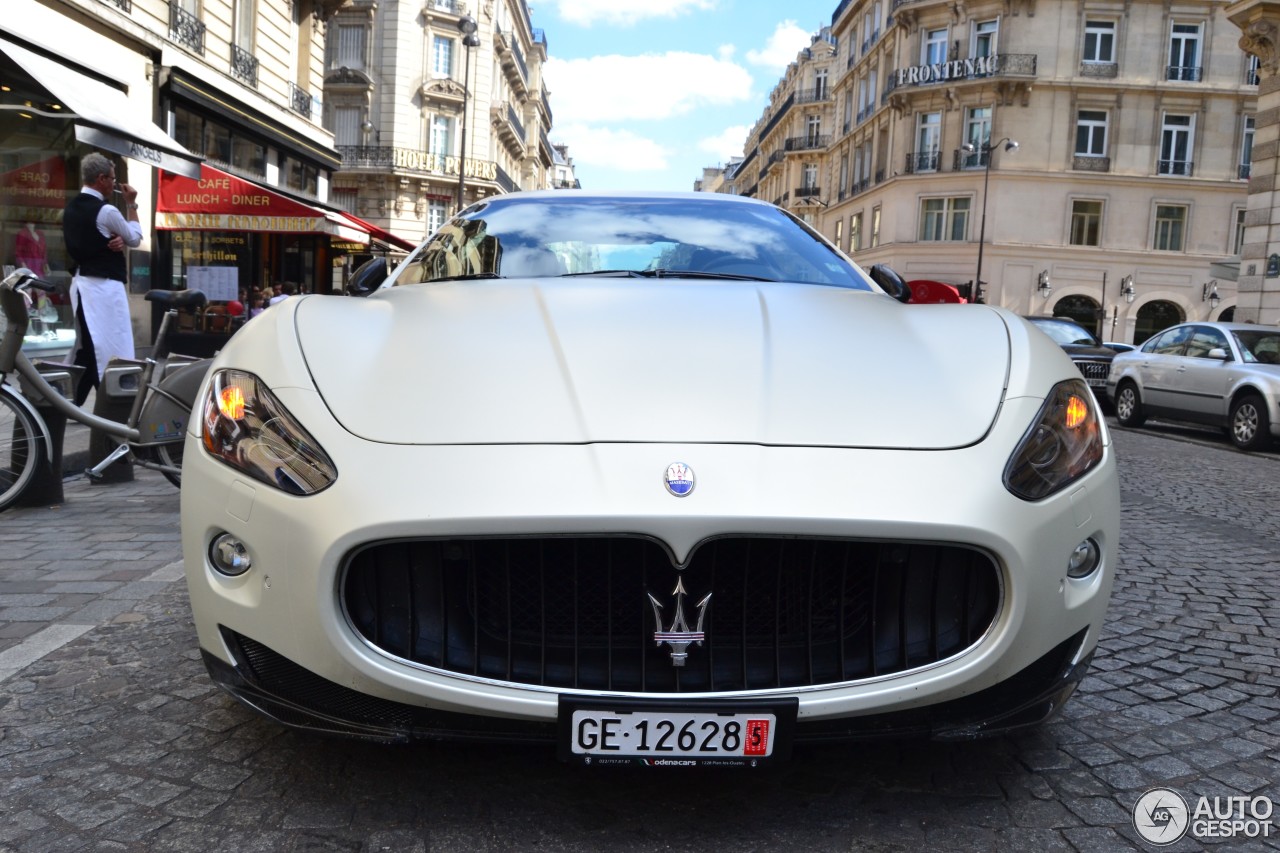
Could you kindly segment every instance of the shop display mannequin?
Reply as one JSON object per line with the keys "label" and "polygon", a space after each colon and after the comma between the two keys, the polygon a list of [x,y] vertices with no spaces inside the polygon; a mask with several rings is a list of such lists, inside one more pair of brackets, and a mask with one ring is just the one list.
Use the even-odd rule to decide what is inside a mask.
{"label": "shop display mannequin", "polygon": [[46,241],[44,233],[38,230],[36,224],[29,221],[15,236],[15,259],[18,266],[28,268],[38,276],[47,276],[49,272],[47,261],[47,252]]}

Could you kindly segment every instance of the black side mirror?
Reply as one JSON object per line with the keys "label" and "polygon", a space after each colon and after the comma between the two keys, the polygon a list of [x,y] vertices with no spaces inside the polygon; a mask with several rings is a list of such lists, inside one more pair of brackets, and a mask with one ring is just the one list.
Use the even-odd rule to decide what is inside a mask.
{"label": "black side mirror", "polygon": [[877,264],[870,267],[869,274],[873,281],[889,295],[901,302],[905,303],[909,302],[911,295],[910,288],[902,278],[894,270],[883,264]]}
{"label": "black side mirror", "polygon": [[375,257],[364,263],[354,271],[345,288],[348,295],[361,297],[366,296],[378,289],[387,278],[388,272],[386,259],[381,257]]}

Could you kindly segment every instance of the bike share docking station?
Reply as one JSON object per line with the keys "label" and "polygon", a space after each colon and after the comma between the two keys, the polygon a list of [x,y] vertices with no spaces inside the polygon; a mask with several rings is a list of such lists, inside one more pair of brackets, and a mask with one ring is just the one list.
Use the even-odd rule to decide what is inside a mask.
{"label": "bike share docking station", "polygon": [[[67,417],[50,405],[42,392],[23,377],[19,376],[21,391],[37,410],[47,427],[50,453],[41,460],[31,483],[17,502],[21,506],[39,506],[60,503],[64,501],[62,469],[63,447]],[[83,371],[83,366],[66,363],[37,361],[35,365],[44,379],[69,401],[74,399],[74,390]]]}

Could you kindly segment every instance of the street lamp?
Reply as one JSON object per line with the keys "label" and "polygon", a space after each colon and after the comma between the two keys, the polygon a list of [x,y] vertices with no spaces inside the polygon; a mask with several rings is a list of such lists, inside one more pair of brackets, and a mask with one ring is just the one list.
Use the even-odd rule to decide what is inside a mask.
{"label": "street lamp", "polygon": [[1132,304],[1136,298],[1136,292],[1134,286],[1132,274],[1122,278],[1121,285],[1121,293],[1127,304]]}
{"label": "street lamp", "polygon": [[458,20],[458,28],[463,36],[462,42],[465,48],[464,61],[464,78],[462,112],[460,122],[460,144],[458,162],[459,169],[457,207],[459,211],[463,208],[463,203],[465,188],[466,126],[466,116],[469,93],[470,49],[480,45],[480,39],[476,32],[477,24],[475,19],[467,13]]}
{"label": "street lamp", "polygon": [[1218,292],[1216,279],[1204,284],[1202,288],[1202,301],[1209,301],[1211,307],[1211,311],[1216,309],[1220,303],[1221,299]]}
{"label": "street lamp", "polygon": [[1006,152],[1013,152],[1019,147],[1019,143],[1011,138],[1005,137],[995,144],[985,143],[980,148],[971,142],[964,145],[962,149],[969,153],[974,153],[980,150],[985,156],[985,163],[982,210],[980,228],[980,235],[974,291],[975,301],[979,301],[982,283],[981,276],[983,253],[985,238],[985,225],[988,187],[993,150],[1003,144]]}
{"label": "street lamp", "polygon": [[1043,298],[1048,299],[1052,291],[1052,287],[1048,270],[1047,269],[1040,272],[1038,276],[1038,283],[1037,290]]}

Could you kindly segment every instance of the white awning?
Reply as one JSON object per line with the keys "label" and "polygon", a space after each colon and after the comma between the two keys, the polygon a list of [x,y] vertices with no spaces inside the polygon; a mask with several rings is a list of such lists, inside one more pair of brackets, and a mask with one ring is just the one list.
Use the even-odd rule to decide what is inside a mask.
{"label": "white awning", "polygon": [[74,114],[66,117],[75,120],[75,136],[80,142],[125,156],[174,173],[199,179],[201,158],[185,149],[151,121],[130,121],[129,117],[138,114],[137,106],[121,91],[0,37],[0,49]]}

